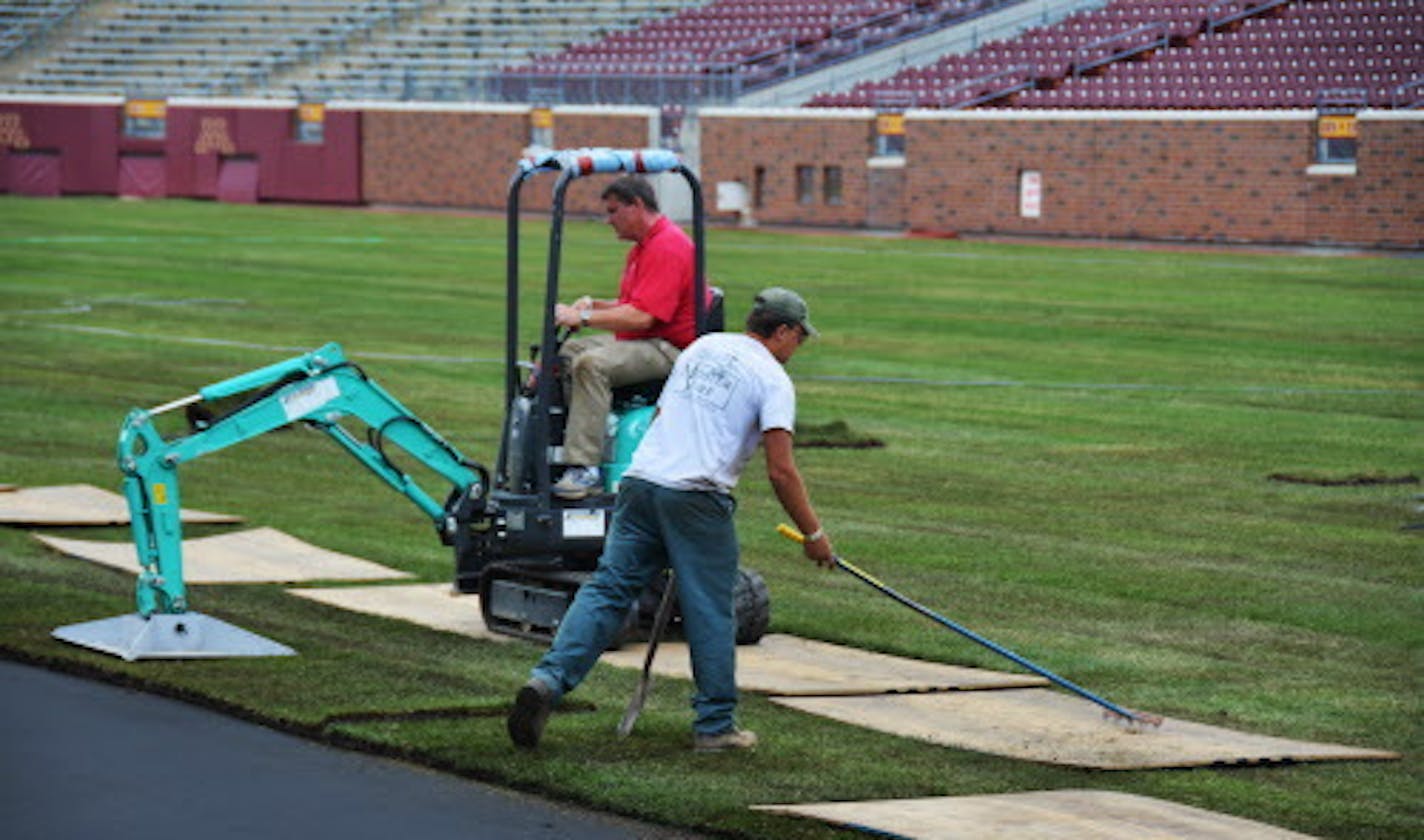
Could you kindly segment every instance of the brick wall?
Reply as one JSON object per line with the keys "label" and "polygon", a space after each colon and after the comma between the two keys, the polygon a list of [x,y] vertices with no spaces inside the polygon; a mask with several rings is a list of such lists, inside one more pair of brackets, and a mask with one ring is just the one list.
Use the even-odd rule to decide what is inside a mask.
{"label": "brick wall", "polygon": [[[751,194],[756,192],[757,169],[762,168],[761,206],[752,209],[758,222],[858,227],[865,225],[870,198],[867,159],[872,148],[875,115],[867,111],[817,112],[774,111],[761,112],[730,109],[705,109],[699,117],[701,164],[699,174],[711,193],[718,181],[741,181]],[[841,191],[839,203],[826,200],[825,183],[828,167],[840,167]],[[810,167],[810,194],[808,202],[798,195],[797,167]],[[728,219],[728,215],[711,214],[713,218]]]}
{"label": "brick wall", "polygon": [[520,150],[529,143],[528,112],[509,110],[492,111],[387,109],[374,108],[363,111],[362,186],[364,199],[369,203],[455,207],[503,207],[505,186]]}
{"label": "brick wall", "polygon": [[[528,107],[478,106],[442,109],[435,106],[379,108],[363,112],[363,188],[366,201],[373,203],[475,208],[497,210],[504,208],[515,164],[531,140],[531,117]],[[652,109],[559,108],[554,110],[553,146],[560,147],[607,146],[621,148],[648,147],[656,111]],[[597,184],[570,186],[565,207],[572,213],[596,213],[599,209]],[[532,210],[548,209],[554,179],[547,175],[524,187],[520,207]]]}
{"label": "brick wall", "polygon": [[[1324,175],[1313,172],[1315,121],[1309,112],[1240,112],[1122,113],[1105,116],[1080,113],[914,112],[906,120],[906,164],[902,173],[871,166],[874,115],[860,111],[831,112],[814,119],[797,112],[708,109],[700,119],[702,176],[708,183],[732,179],[752,186],[756,166],[765,167],[764,202],[755,215],[761,222],[883,227],[898,218],[902,227],[927,231],[1261,243],[1328,243],[1424,248],[1424,114],[1362,114],[1358,163],[1353,175]],[[796,166],[844,167],[844,204],[797,203]],[[1041,174],[1042,214],[1026,219],[1019,211],[1019,183],[1024,170]]]}
{"label": "brick wall", "polygon": [[[1062,118],[911,119],[906,140],[911,171],[906,189],[908,223],[915,228],[1106,237],[1299,242],[1305,240],[1305,170],[1311,161],[1313,124],[1304,120],[1102,119]],[[1041,173],[1043,189],[1042,213],[1038,218],[1023,218],[1019,211],[1019,177],[1025,169]]]}
{"label": "brick wall", "polygon": [[896,160],[881,158],[868,163],[868,201],[866,211],[866,226],[875,229],[896,230],[905,228],[905,202],[904,195],[906,175],[903,159]]}
{"label": "brick wall", "polygon": [[1357,173],[1353,176],[1314,176],[1308,179],[1305,197],[1306,232],[1310,242],[1373,243],[1419,248],[1424,246],[1424,119],[1417,113],[1380,113],[1363,117],[1359,122]]}

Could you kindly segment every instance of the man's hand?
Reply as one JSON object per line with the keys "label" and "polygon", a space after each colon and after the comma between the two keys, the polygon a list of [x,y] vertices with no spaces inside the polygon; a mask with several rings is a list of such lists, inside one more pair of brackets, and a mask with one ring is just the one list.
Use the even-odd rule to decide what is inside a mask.
{"label": "man's hand", "polygon": [[573,306],[562,304],[556,304],[554,315],[555,325],[576,330],[583,326],[581,313],[587,307],[579,308],[577,302]]}
{"label": "man's hand", "polygon": [[836,557],[830,539],[822,533],[821,537],[814,541],[803,541],[804,554],[822,568],[833,569],[836,565],[835,561]]}
{"label": "man's hand", "polygon": [[823,568],[834,569],[837,564],[837,557],[829,539],[821,529],[815,530],[808,536],[789,525],[784,523],[778,526],[777,531],[787,538],[802,544],[805,555]]}

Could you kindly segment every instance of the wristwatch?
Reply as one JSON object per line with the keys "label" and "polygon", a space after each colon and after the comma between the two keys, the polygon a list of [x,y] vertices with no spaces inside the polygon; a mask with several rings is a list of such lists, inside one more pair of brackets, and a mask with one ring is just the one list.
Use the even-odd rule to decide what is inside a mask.
{"label": "wristwatch", "polygon": [[582,326],[586,327],[590,325],[592,310],[590,309],[584,309],[579,312],[580,321]]}

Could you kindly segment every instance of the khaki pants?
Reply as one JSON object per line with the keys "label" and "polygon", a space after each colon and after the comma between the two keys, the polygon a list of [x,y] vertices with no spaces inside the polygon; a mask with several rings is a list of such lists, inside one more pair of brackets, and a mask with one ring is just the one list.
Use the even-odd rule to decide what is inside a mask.
{"label": "khaki pants", "polygon": [[667,378],[680,351],[664,339],[618,340],[606,333],[571,339],[562,346],[561,355],[568,358],[570,375],[569,413],[566,424],[564,459],[570,465],[598,466],[602,460],[607,416],[611,406],[612,388]]}

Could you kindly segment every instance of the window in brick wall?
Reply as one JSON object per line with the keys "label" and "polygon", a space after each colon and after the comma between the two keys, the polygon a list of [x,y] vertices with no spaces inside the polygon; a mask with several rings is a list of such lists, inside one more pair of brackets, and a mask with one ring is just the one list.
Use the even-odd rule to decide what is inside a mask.
{"label": "window in brick wall", "polygon": [[1323,164],[1354,164],[1356,160],[1356,148],[1357,140],[1356,117],[1352,114],[1322,114],[1317,122],[1316,162]]}
{"label": "window in brick wall", "polygon": [[823,202],[827,205],[840,205],[844,204],[843,195],[843,170],[841,166],[830,165],[823,168],[822,177],[822,188]]}
{"label": "window in brick wall", "polygon": [[766,177],[767,171],[765,166],[758,165],[754,169],[753,175],[752,196],[752,205],[753,209],[762,209],[765,205],[765,199]]}
{"label": "window in brick wall", "polygon": [[797,200],[799,204],[806,205],[814,204],[816,200],[815,177],[815,167],[808,165],[797,165],[796,170]]}
{"label": "window in brick wall", "polygon": [[876,122],[876,132],[874,146],[874,155],[884,157],[903,157],[905,153],[905,121],[903,113],[895,112],[886,112],[878,115]]}
{"label": "window in brick wall", "polygon": [[876,135],[875,155],[887,157],[904,157],[906,152],[905,137],[902,133],[898,135]]}

